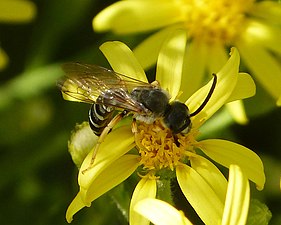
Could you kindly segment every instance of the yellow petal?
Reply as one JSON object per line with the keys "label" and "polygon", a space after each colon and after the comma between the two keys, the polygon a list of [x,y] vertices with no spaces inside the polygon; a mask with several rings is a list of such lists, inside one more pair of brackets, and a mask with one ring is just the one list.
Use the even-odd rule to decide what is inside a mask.
{"label": "yellow petal", "polygon": [[270,94],[276,99],[281,95],[281,66],[277,59],[275,59],[273,55],[269,52],[262,46],[252,43],[251,40],[246,40],[244,37],[243,41],[238,41],[237,46],[245,64],[249,67],[251,73]]}
{"label": "yellow petal", "polygon": [[280,18],[281,16],[281,11],[280,2],[268,1],[259,1],[261,2],[256,2],[253,6],[250,12],[251,15],[265,19],[269,22],[271,23],[275,23],[280,24],[281,22]]}
{"label": "yellow petal", "polygon": [[191,166],[209,185],[220,199],[222,203],[223,202],[225,201],[225,197],[227,188],[227,181],[223,174],[220,171],[215,165],[208,160],[203,157],[198,155],[198,156],[190,158]]}
{"label": "yellow petal", "polygon": [[208,140],[204,140],[199,142],[199,146],[202,151],[209,157],[224,166],[228,167],[232,164],[238,165],[243,171],[247,175],[248,179],[252,180],[256,185],[259,190],[263,189],[265,181],[265,176],[264,171],[263,164],[260,158],[256,153],[245,147],[236,143],[224,140],[214,139],[210,139]]}
{"label": "yellow petal", "polygon": [[243,173],[239,167],[240,166],[234,165],[230,165],[229,177],[229,181],[226,198],[225,205],[222,222],[222,225],[245,225],[247,221],[247,217],[248,213],[250,197],[250,192],[249,183],[247,178]]}
{"label": "yellow petal", "polygon": [[104,31],[111,30],[116,33],[130,33],[150,30],[155,29],[176,23],[183,20],[180,4],[172,1],[166,1],[154,0],[146,1],[137,0],[133,1],[120,1],[108,7],[99,13],[93,20],[93,27],[95,31]]}
{"label": "yellow petal", "polygon": [[139,214],[135,211],[134,210],[136,204],[140,201],[146,198],[155,198],[156,194],[156,180],[147,178],[146,179],[145,177],[141,179],[134,190],[130,205],[130,213],[129,217],[130,223],[132,225],[147,225],[149,224],[149,220]]}
{"label": "yellow petal", "polygon": [[254,82],[252,78],[249,74],[245,73],[239,73],[238,76],[237,83],[231,95],[227,101],[231,103],[226,104],[226,106],[229,112],[237,123],[243,124],[247,124],[248,122],[248,118],[247,118],[243,102],[239,99],[242,99],[250,97],[256,94],[256,87]]}
{"label": "yellow petal", "polygon": [[280,96],[277,101],[277,106],[281,106],[281,96]]}
{"label": "yellow petal", "polygon": [[208,73],[209,77],[212,73],[218,73],[219,70],[224,66],[228,59],[228,56],[226,51],[225,48],[222,43],[214,43],[208,47],[208,60],[206,60],[207,65],[208,69]]}
{"label": "yellow petal", "polygon": [[256,86],[253,79],[252,78],[249,74],[245,73],[239,73],[236,85],[233,91],[229,97],[227,101],[230,102],[237,100],[248,98],[254,96],[256,92]]}
{"label": "yellow petal", "polygon": [[66,213],[66,219],[68,223],[71,223],[73,219],[73,215],[74,215],[79,211],[86,206],[84,202],[83,203],[80,193],[80,191],[75,197],[71,203],[68,207]]}
{"label": "yellow petal", "polygon": [[268,35],[267,36],[267,40],[262,41],[261,43],[270,50],[275,53],[280,55],[281,53],[280,39],[279,38],[281,35],[281,29],[279,28],[266,26]]}
{"label": "yellow petal", "polygon": [[4,50],[0,48],[0,70],[4,69],[8,63],[9,59],[7,55]]}
{"label": "yellow petal", "polygon": [[82,171],[88,168],[90,164],[91,159],[93,150],[88,154],[84,161],[82,165],[79,173],[78,180],[79,185],[82,189],[87,190],[91,185],[99,174],[109,165],[114,161],[134,147],[134,137],[131,131],[131,126],[123,126],[116,129],[109,133],[102,144],[101,144],[96,156],[94,164],[92,168],[83,174]]}
{"label": "yellow petal", "polygon": [[156,80],[160,82],[161,87],[168,92],[171,96],[171,100],[174,100],[178,94],[181,84],[182,70],[184,58],[186,40],[187,38],[185,30],[177,30],[170,34],[164,42],[159,54],[158,61],[157,60]]}
{"label": "yellow petal", "polygon": [[118,159],[109,166],[103,171],[99,174],[87,191],[85,197],[85,191],[81,189],[69,206],[66,213],[66,218],[69,224],[72,220],[74,215],[79,211],[86,206],[89,207],[93,201],[109,190],[116,186],[126,179],[134,172],[137,167],[139,163],[138,156],[134,155],[124,155]]}
{"label": "yellow petal", "polygon": [[207,56],[208,56],[207,51],[208,53],[208,46],[203,42],[199,42],[193,41],[186,45],[187,46],[183,68],[182,82],[181,91],[184,91],[183,92],[180,99],[184,101],[185,101],[196,91],[200,88],[202,83],[203,77],[205,73]]}
{"label": "yellow petal", "polygon": [[156,64],[158,57],[160,49],[165,39],[178,28],[182,28],[182,26],[175,25],[177,26],[170,26],[155,33],[150,36],[140,43],[133,51],[136,57],[144,69],[146,69]]}
{"label": "yellow petal", "polygon": [[247,28],[243,33],[242,39],[243,38],[250,42],[254,45],[258,45],[263,46],[269,49],[273,52],[275,52],[281,54],[281,50],[280,41],[281,31],[280,27],[272,26],[268,24],[255,20],[252,20],[248,21],[248,26]]}
{"label": "yellow petal", "polygon": [[221,220],[223,212],[223,203],[206,181],[193,169],[186,165],[181,165],[176,168],[176,174],[178,182],[182,191],[187,199],[201,219],[204,223],[208,225],[219,224]]}
{"label": "yellow petal", "polygon": [[[235,87],[237,82],[238,72],[240,59],[239,54],[236,48],[232,48],[231,56],[227,62],[221,70],[217,74],[217,84],[212,95],[210,99],[206,105],[201,112],[196,115],[193,120],[193,125],[197,126],[210,117],[224,105],[228,99]],[[210,90],[213,80],[210,80],[207,85],[206,85],[200,89],[195,93],[186,101],[186,105],[189,107],[191,113],[197,110],[202,103],[205,99]]]}
{"label": "yellow petal", "polygon": [[243,125],[247,124],[249,120],[248,119],[246,115],[246,114],[243,102],[240,100],[236,100],[238,101],[229,102],[231,103],[226,104],[226,106],[233,119],[238,123]]}
{"label": "yellow petal", "polygon": [[34,3],[30,1],[22,0],[12,0],[14,1],[8,0],[1,0],[0,3],[0,20],[1,22],[10,23],[23,23],[28,22],[33,19],[36,13],[36,7]]}
{"label": "yellow petal", "polygon": [[107,59],[111,66],[114,71],[121,74],[126,75],[132,78],[137,79],[144,82],[148,82],[144,71],[131,50],[124,43],[116,41],[112,41],[114,42],[106,42],[100,46],[100,49]]}
{"label": "yellow petal", "polygon": [[143,216],[150,220],[153,224],[158,225],[192,225],[192,223],[185,217],[183,212],[179,211],[178,210],[167,203],[163,201],[156,199],[147,198],[137,203],[134,209],[136,211]]}
{"label": "yellow petal", "polygon": [[85,201],[85,202],[88,206],[93,201],[125,180],[134,172],[139,165],[139,157],[138,155],[134,155],[126,154],[113,162],[99,174],[91,185],[86,192],[86,196],[82,196]]}

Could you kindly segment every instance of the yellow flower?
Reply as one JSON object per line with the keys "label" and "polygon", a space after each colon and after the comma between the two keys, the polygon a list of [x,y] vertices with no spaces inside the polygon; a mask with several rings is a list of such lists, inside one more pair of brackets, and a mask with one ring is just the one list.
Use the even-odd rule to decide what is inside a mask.
{"label": "yellow flower", "polygon": [[[22,0],[1,0],[0,3],[0,23],[24,23],[28,22],[34,18],[36,11],[35,5],[30,1]],[[8,57],[6,53],[0,47],[0,70],[4,68],[7,65],[8,61]]]}
{"label": "yellow flower", "polygon": [[[230,165],[229,172],[229,182],[227,188],[225,204],[223,212],[223,215],[219,224],[226,225],[241,225],[246,224],[249,206],[250,195],[250,191],[248,179],[237,165]],[[135,205],[134,210],[151,221],[154,225],[185,225],[192,224],[185,216],[182,211],[179,211],[172,206],[165,202],[160,200],[147,198],[147,199],[142,200]]]}
{"label": "yellow flower", "polygon": [[[200,113],[191,118],[192,126],[188,134],[172,134],[170,129],[166,128],[157,120],[152,125],[137,121],[138,132],[134,135],[131,126],[132,120],[129,116],[129,123],[122,123],[119,127],[112,130],[101,145],[95,159],[93,167],[85,173],[80,172],[88,168],[92,155],[92,151],[83,162],[78,177],[78,181],[80,188],[79,192],[70,205],[66,214],[67,221],[71,222],[73,215],[85,206],[89,207],[94,200],[125,180],[138,168],[141,178],[134,191],[130,206],[130,224],[146,224],[147,220],[133,210],[136,203],[145,198],[156,198],[157,182],[163,174],[171,173],[176,176],[179,184],[185,196],[203,221],[207,224],[215,224],[222,219],[227,182],[224,176],[214,164],[203,156],[198,154],[199,149],[207,156],[224,166],[228,167],[232,164],[238,164],[249,179],[256,183],[259,189],[263,188],[265,180],[262,161],[255,153],[243,146],[226,140],[213,139],[197,141],[200,126],[227,102],[252,96],[255,91],[255,86],[250,76],[244,73],[238,73],[239,61],[239,52],[233,47],[230,59],[217,74],[217,84],[209,101]],[[156,80],[160,82],[162,88],[170,93],[171,101],[175,100],[180,91],[181,70],[184,57],[184,50],[180,46],[186,42],[186,34],[183,30],[178,33],[170,36],[160,52],[157,65]],[[144,71],[129,48],[121,42],[106,42],[100,48],[114,70],[119,73],[147,82]],[[185,103],[191,112],[196,111],[207,95],[213,82],[212,80],[193,94]],[[130,151],[135,147],[135,151]]]}
{"label": "yellow flower", "polygon": [[134,51],[136,56],[144,68],[156,63],[158,53],[163,42],[168,34],[178,29],[183,29],[187,32],[189,44],[186,53],[186,63],[183,70],[183,80],[182,85],[192,84],[190,88],[182,95],[183,99],[188,97],[201,86],[204,72],[207,70],[209,75],[213,72],[217,72],[227,60],[227,55],[224,47],[234,46],[237,47],[241,55],[243,62],[255,77],[263,86],[277,101],[277,105],[281,107],[281,67],[278,55],[280,56],[281,52],[280,38],[281,34],[280,26],[281,10],[281,6],[279,2],[270,1],[238,0],[196,0],[192,1],[184,0],[153,0],[149,1],[141,0],[133,0],[129,1],[120,1],[110,6],[99,13],[93,20],[93,26],[96,31],[104,31],[111,30],[116,33],[123,34],[134,33],[162,29],[152,35],[139,45]]}

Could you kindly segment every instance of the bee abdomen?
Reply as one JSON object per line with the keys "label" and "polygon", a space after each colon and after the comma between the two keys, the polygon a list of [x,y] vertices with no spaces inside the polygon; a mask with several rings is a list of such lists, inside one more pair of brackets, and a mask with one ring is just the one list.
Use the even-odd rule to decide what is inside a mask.
{"label": "bee abdomen", "polygon": [[104,128],[105,128],[112,118],[113,114],[114,108],[100,104],[95,104],[97,103],[93,104],[89,111],[89,124],[94,133],[98,136],[100,136]]}

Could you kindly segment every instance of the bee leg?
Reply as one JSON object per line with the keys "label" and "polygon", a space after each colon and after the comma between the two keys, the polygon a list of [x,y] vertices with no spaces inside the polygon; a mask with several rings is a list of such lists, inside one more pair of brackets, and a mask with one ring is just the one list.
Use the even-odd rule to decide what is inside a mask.
{"label": "bee leg", "polygon": [[101,144],[103,142],[105,138],[112,129],[122,118],[128,114],[128,111],[125,110],[115,116],[108,124],[103,130],[98,140],[94,149],[90,163],[88,167],[82,171],[82,174],[84,174],[93,167],[94,161],[95,161],[96,155]]}
{"label": "bee leg", "polygon": [[173,134],[174,141],[177,147],[181,146],[180,145],[179,140],[178,142],[179,138],[175,135],[177,134]]}
{"label": "bee leg", "polygon": [[140,139],[137,135],[139,131],[138,131],[136,119],[134,118],[133,117],[132,126],[132,133],[133,133],[135,138],[135,142],[138,147],[137,148],[140,146],[141,146]]}
{"label": "bee leg", "polygon": [[138,132],[137,125],[136,123],[136,120],[137,119],[133,118],[132,125],[132,132],[135,136]]}

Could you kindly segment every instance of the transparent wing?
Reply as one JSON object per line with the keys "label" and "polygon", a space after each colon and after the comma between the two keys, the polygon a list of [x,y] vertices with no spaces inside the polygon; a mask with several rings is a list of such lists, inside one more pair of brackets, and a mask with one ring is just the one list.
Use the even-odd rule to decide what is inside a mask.
{"label": "transparent wing", "polygon": [[[78,63],[67,63],[62,66],[66,76],[58,81],[58,85],[62,92],[63,96],[66,100],[83,102],[90,103],[95,103],[95,102],[113,106],[125,109],[132,111],[141,112],[146,111],[143,106],[143,105],[139,103],[132,99],[129,93],[135,88],[139,87],[148,88],[154,88],[151,84],[140,81],[115,72],[111,70],[98,66],[94,65]],[[102,102],[98,102],[101,100],[102,99]],[[102,96],[102,98],[97,97]]]}

